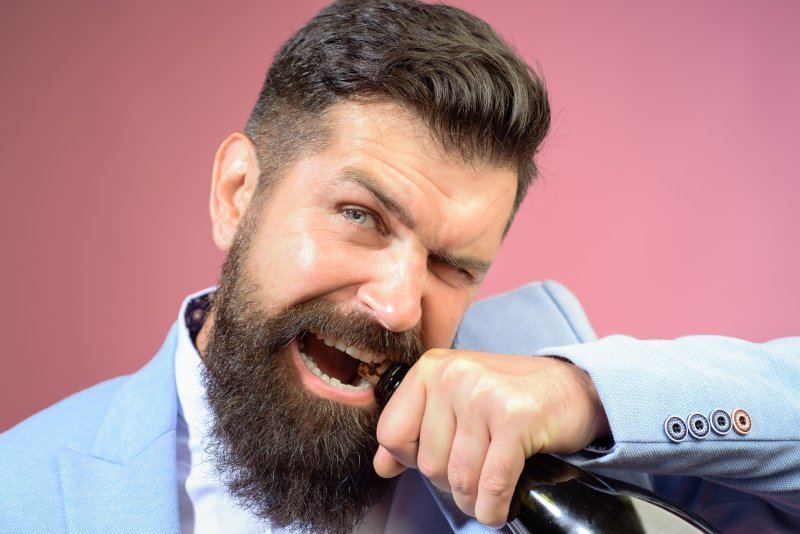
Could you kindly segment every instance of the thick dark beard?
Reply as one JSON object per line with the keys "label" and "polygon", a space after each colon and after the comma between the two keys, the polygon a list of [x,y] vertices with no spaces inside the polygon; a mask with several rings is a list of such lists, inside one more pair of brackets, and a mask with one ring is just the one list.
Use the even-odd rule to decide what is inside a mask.
{"label": "thick dark beard", "polygon": [[311,330],[331,334],[351,345],[355,345],[411,364],[423,353],[419,332],[392,333],[376,325],[374,320],[363,314],[344,313],[328,301],[318,300],[302,303],[280,311],[265,311],[243,271],[242,243],[237,243],[226,261],[221,283],[214,300],[215,321],[210,333],[205,359],[204,379],[208,400],[213,416],[210,451],[218,474],[238,503],[273,526],[289,526],[311,532],[350,532],[362,521],[369,508],[383,499],[391,489],[391,482],[377,476],[371,464],[377,447],[376,427],[379,414],[376,407],[352,407],[318,397],[305,389],[286,348],[298,335]]}

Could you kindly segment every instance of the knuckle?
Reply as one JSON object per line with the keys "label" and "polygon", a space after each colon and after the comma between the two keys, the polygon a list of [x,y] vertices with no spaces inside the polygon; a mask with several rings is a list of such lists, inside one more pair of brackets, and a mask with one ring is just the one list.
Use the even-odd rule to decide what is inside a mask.
{"label": "knuckle", "polygon": [[504,422],[514,422],[519,421],[521,416],[527,415],[532,409],[531,403],[529,398],[520,396],[510,396],[504,401],[501,413]]}
{"label": "knuckle", "polygon": [[496,411],[492,413],[492,423],[493,427],[502,429],[511,430],[520,428],[520,421],[541,421],[543,416],[541,405],[534,397],[527,395],[510,395],[500,400]]}
{"label": "knuckle", "polygon": [[427,458],[421,457],[417,457],[417,468],[425,477],[433,481],[438,482],[445,480],[443,476],[443,470],[437,464],[437,463]]}
{"label": "knuckle", "polygon": [[435,359],[440,358],[449,352],[449,349],[439,348],[433,348],[428,350],[424,353],[423,357],[429,359]]}
{"label": "knuckle", "polygon": [[493,500],[510,501],[513,492],[514,486],[510,484],[505,478],[494,475],[487,475],[482,477],[479,483],[479,491],[488,497]]}
{"label": "knuckle", "polygon": [[456,466],[448,466],[448,481],[452,491],[466,497],[473,497],[476,492],[476,477],[469,471]]}
{"label": "knuckle", "polygon": [[418,360],[411,369],[404,380],[408,381],[412,376],[422,380],[429,378],[435,374],[438,366],[445,356],[446,349],[435,349],[428,349]]}
{"label": "knuckle", "polygon": [[442,383],[446,385],[454,385],[462,383],[466,379],[472,380],[481,377],[481,367],[479,363],[467,358],[454,358],[449,361],[446,366],[442,369],[441,378]]}
{"label": "knuckle", "polygon": [[435,365],[448,357],[452,351],[448,349],[438,348],[432,348],[423,353],[423,354],[415,365],[416,367],[428,368]]}

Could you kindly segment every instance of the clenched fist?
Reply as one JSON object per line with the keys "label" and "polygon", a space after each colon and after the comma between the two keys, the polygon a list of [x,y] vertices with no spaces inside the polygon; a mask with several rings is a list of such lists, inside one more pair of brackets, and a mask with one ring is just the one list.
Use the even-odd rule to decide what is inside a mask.
{"label": "clenched fist", "polygon": [[460,509],[486,525],[498,527],[505,523],[512,495],[526,458],[536,453],[571,453],[581,449],[598,437],[609,434],[608,421],[594,385],[586,372],[570,363],[554,358],[501,355],[462,350],[435,349],[425,353],[411,369],[385,408],[378,424],[377,435],[380,446],[374,459],[375,470],[380,476],[393,477],[410,467],[417,469],[438,487],[451,493]]}

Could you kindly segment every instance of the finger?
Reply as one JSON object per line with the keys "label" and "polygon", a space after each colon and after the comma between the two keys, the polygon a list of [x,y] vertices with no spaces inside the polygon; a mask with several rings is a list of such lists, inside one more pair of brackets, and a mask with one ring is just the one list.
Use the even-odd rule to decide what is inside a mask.
{"label": "finger", "polygon": [[475,506],[478,493],[478,487],[485,456],[490,444],[489,434],[487,430],[480,426],[465,425],[460,418],[452,446],[448,466],[448,480],[455,503],[463,512],[471,516],[475,516]]}
{"label": "finger", "polygon": [[499,528],[506,523],[509,507],[517,482],[524,466],[525,457],[524,452],[516,439],[493,435],[482,467],[478,487],[478,494],[475,505],[475,517],[481,522],[489,526]]}
{"label": "finger", "polygon": [[450,491],[448,480],[448,464],[451,453],[451,448],[456,428],[456,420],[449,403],[442,403],[442,396],[429,395],[428,400],[420,429],[419,447],[416,461],[418,470],[436,486],[445,491]]}
{"label": "finger", "polygon": [[426,402],[426,388],[414,365],[401,383],[384,409],[379,419],[377,429],[377,438],[380,445],[400,463],[408,467],[417,468],[416,463],[421,425],[424,414]]}
{"label": "finger", "polygon": [[373,460],[373,467],[378,475],[384,478],[392,478],[399,475],[407,469],[407,467],[399,462],[383,447],[379,446],[379,447]]}

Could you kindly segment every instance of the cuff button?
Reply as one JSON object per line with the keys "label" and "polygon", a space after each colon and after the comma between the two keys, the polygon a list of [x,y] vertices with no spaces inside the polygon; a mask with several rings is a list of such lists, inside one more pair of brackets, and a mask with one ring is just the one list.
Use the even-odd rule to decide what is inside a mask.
{"label": "cuff button", "polygon": [[730,432],[732,425],[732,421],[730,415],[722,409],[716,409],[710,414],[709,418],[712,430],[719,435],[725,435]]}
{"label": "cuff button", "polygon": [[710,431],[709,422],[707,418],[702,414],[698,413],[694,413],[689,416],[687,420],[688,431],[695,439],[702,439],[706,438]]}
{"label": "cuff button", "polygon": [[752,423],[751,419],[749,415],[745,410],[741,409],[737,409],[732,412],[731,417],[733,421],[733,427],[736,432],[741,435],[745,435],[749,433],[752,427]]}
{"label": "cuff button", "polygon": [[672,416],[665,421],[665,431],[669,439],[674,442],[680,442],[686,439],[687,435],[687,425],[680,417]]}

